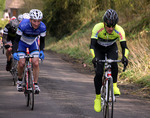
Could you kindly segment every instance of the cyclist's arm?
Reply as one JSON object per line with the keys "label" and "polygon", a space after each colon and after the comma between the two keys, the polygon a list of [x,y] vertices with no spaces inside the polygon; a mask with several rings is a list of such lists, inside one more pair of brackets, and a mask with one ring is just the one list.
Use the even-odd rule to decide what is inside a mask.
{"label": "cyclist's arm", "polygon": [[12,52],[13,53],[17,52],[18,46],[19,40],[20,42],[21,35],[16,34],[16,37],[14,41]]}
{"label": "cyclist's arm", "polygon": [[7,34],[3,34],[2,40],[3,44],[6,44],[7,42]]}
{"label": "cyclist's arm", "polygon": [[98,33],[104,29],[104,24],[103,23],[100,23],[96,24],[92,30],[91,41],[90,47],[90,51],[92,55],[93,59],[95,56],[95,46],[97,42],[98,37]]}
{"label": "cyclist's arm", "polygon": [[95,52],[94,49],[95,51],[95,46],[97,42],[97,39],[91,38],[90,51],[92,55],[93,59],[95,56]]}
{"label": "cyclist's arm", "polygon": [[45,37],[40,36],[40,50],[44,50],[45,44]]}
{"label": "cyclist's arm", "polygon": [[129,50],[126,44],[126,41],[121,41],[123,42],[120,42],[122,50],[122,55],[126,57],[128,60]]}
{"label": "cyclist's arm", "polygon": [[8,36],[8,32],[10,28],[10,26],[11,25],[7,24],[4,29],[2,40],[3,44],[6,44],[8,42],[8,38],[7,40]]}

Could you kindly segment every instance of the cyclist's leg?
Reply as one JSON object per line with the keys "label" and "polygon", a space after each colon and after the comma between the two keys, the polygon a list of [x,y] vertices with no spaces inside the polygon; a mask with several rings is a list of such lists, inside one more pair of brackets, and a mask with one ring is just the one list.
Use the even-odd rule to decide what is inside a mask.
{"label": "cyclist's leg", "polygon": [[34,81],[35,85],[35,89],[36,91],[40,91],[40,89],[38,85],[39,70],[39,48],[38,43],[36,40],[29,48],[30,54],[34,56],[34,58],[32,58],[33,70]]}
{"label": "cyclist's leg", "polygon": [[21,41],[20,41],[18,45],[18,53],[20,60],[19,58],[18,65],[18,75],[17,88],[18,91],[22,91],[22,84],[21,86],[22,82],[22,78],[25,64],[25,59],[24,58],[26,51],[25,53],[26,49],[26,44]]}
{"label": "cyclist's leg", "polygon": [[[114,92],[115,95],[120,95],[120,91],[118,87],[117,88],[117,83],[118,69],[118,64],[117,63],[113,63],[111,64],[112,68],[111,70],[112,70],[113,83],[115,84],[113,84]],[[116,43],[111,46],[110,47],[108,51],[108,58],[115,60],[119,59],[118,58],[118,48]]]}
{"label": "cyclist's leg", "polygon": [[[7,50],[6,48],[6,57],[7,59],[6,70],[9,71],[11,70],[11,66],[12,58],[11,53],[12,55],[12,48],[10,46]],[[11,41],[7,42],[6,45],[8,45],[12,46],[12,45]]]}
{"label": "cyclist's leg", "polygon": [[[103,70],[104,72],[103,68],[104,70],[104,63],[97,63],[96,68],[96,74],[94,78],[94,83],[96,95],[96,97],[94,101],[94,108],[96,112],[100,112],[101,110],[101,92],[100,94],[102,83]],[[100,50],[104,50],[102,49],[105,47],[99,46],[97,48],[96,46],[95,52],[96,58],[97,58],[101,60],[105,58],[105,53]]]}
{"label": "cyclist's leg", "polygon": [[38,83],[39,71],[39,58],[37,57],[33,58],[32,57],[33,70],[34,82],[37,83]]}

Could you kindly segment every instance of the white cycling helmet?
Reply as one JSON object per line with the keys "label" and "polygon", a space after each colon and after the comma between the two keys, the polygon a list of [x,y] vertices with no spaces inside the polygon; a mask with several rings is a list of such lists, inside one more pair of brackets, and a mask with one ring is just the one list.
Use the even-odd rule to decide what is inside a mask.
{"label": "white cycling helmet", "polygon": [[29,13],[24,13],[23,15],[23,19],[30,19],[30,17]]}
{"label": "white cycling helmet", "polygon": [[31,9],[29,15],[30,13],[30,17],[31,19],[40,20],[43,18],[43,14],[40,10],[36,9],[32,9],[32,11]]}
{"label": "white cycling helmet", "polygon": [[19,22],[23,20],[23,15],[21,13],[18,17],[18,20]]}

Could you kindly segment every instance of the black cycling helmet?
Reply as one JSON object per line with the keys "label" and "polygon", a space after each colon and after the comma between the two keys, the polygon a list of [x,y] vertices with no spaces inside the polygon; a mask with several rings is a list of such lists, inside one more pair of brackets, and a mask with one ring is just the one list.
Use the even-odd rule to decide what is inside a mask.
{"label": "black cycling helmet", "polygon": [[17,28],[19,24],[18,20],[16,19],[10,21],[11,30],[12,32],[16,32]]}
{"label": "black cycling helmet", "polygon": [[112,27],[110,26],[114,27],[118,22],[118,16],[115,10],[111,9],[108,9],[105,13],[103,17],[103,21],[107,24],[108,27]]}

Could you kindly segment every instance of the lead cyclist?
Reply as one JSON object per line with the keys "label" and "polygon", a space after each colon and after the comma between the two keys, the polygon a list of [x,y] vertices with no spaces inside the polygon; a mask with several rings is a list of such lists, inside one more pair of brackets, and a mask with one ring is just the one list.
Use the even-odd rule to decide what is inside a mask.
{"label": "lead cyclist", "polygon": [[[32,59],[33,69],[33,73],[35,85],[35,91],[39,91],[35,93],[39,93],[40,91],[40,89],[38,85],[39,69],[39,58],[43,60],[44,58],[44,50],[45,44],[46,28],[45,24],[42,22],[43,14],[40,10],[36,9],[31,9],[29,15],[30,13],[30,19],[23,19],[19,25],[16,35],[17,35],[14,44],[13,51],[13,55],[14,59],[18,60],[18,74],[17,89],[18,91],[22,91],[22,80],[23,72],[25,64],[25,60],[24,57],[26,53],[26,48],[29,48],[29,53],[35,57],[33,58]],[[40,48],[38,45],[37,38],[40,34]]]}
{"label": "lead cyclist", "polygon": [[[94,83],[96,95],[96,97],[94,101],[94,108],[96,112],[100,112],[101,110],[101,94],[100,92],[102,84],[102,80],[104,69],[104,63],[98,63],[96,64],[96,60],[104,60],[105,58],[105,53],[106,53],[109,59],[116,60],[118,59],[118,49],[116,41],[120,40],[119,41],[122,49],[122,61],[125,67],[128,63],[128,57],[129,51],[126,44],[125,32],[121,26],[117,24],[118,22],[118,16],[115,10],[111,9],[108,9],[105,13],[103,17],[103,22],[97,23],[94,27],[92,31],[91,41],[90,50],[92,54],[93,58],[93,62],[94,66],[96,66],[96,74],[94,78]],[[111,65],[112,69],[113,85],[114,93],[115,95],[119,95],[121,94],[119,88],[117,87],[117,83],[118,67],[117,63],[112,63]]]}

